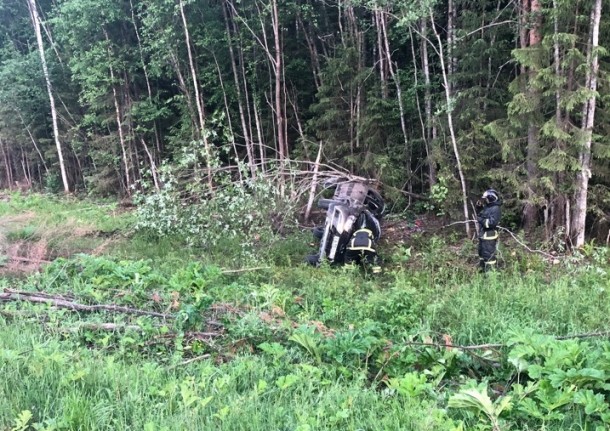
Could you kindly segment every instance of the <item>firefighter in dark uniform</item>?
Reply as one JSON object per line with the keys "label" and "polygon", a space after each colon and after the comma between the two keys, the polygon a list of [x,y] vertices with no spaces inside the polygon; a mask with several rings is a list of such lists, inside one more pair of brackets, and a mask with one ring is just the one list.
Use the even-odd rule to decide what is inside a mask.
{"label": "firefighter in dark uniform", "polygon": [[360,216],[356,224],[356,229],[352,235],[349,242],[346,247],[345,258],[346,263],[352,263],[361,264],[370,267],[373,273],[377,273],[381,272],[379,257],[376,250],[376,243],[379,239],[381,234],[380,222],[366,209]]}
{"label": "firefighter in dark uniform", "polygon": [[479,263],[481,271],[486,272],[496,268],[497,260],[496,254],[497,250],[498,231],[497,227],[500,221],[501,215],[501,208],[502,202],[497,191],[493,189],[486,190],[477,205],[480,209],[477,215],[479,227],[479,243],[478,252],[480,260]]}

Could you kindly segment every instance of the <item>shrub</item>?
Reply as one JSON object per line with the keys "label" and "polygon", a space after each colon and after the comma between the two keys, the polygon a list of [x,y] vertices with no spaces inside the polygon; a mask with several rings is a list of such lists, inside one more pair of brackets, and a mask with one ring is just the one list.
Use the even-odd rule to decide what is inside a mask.
{"label": "shrub", "polygon": [[187,197],[180,193],[175,178],[170,170],[165,170],[163,177],[164,188],[154,193],[137,195],[136,202],[138,204],[136,229],[150,231],[159,236],[180,235],[184,237],[189,245],[201,247],[215,247],[234,239],[238,239],[245,253],[252,253],[257,244],[273,237],[277,232],[295,225],[295,205],[283,196],[277,183],[264,178],[247,180],[241,183],[232,182],[227,176],[218,176],[214,179],[218,185],[213,194],[208,194],[194,186]]}

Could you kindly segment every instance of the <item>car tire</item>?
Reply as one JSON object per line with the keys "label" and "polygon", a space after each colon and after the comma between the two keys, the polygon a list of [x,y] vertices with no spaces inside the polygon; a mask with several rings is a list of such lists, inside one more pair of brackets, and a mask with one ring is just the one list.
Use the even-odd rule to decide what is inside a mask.
{"label": "car tire", "polygon": [[324,234],[324,226],[317,226],[312,229],[312,233],[314,237],[321,240]]}
{"label": "car tire", "polygon": [[317,204],[319,208],[326,209],[327,209],[331,206],[330,205],[334,203],[334,200],[330,199],[320,198],[322,199],[319,199]]}

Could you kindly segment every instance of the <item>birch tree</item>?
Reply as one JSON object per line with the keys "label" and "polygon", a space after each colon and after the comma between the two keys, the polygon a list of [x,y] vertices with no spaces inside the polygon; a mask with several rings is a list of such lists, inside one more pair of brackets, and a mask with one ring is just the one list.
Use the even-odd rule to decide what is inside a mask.
{"label": "birch tree", "polygon": [[55,143],[58,156],[59,163],[62,181],[65,193],[69,193],[70,189],[66,169],[62,147],[59,135],[58,118],[57,113],[51,80],[47,65],[44,46],[42,36],[40,19],[35,0],[27,0],[31,18],[35,33],[43,71],[43,74],[46,85],[50,103],[52,121],[53,133]]}
{"label": "birch tree", "polygon": [[595,0],[590,17],[590,33],[587,51],[587,61],[586,86],[589,96],[582,107],[582,121],[581,128],[583,136],[582,148],[579,153],[579,161],[580,169],[576,176],[571,230],[574,247],[580,247],[584,244],[589,180],[592,174],[591,169],[591,152],[592,136],[595,117],[597,84],[599,71],[599,34],[602,4],[602,0]]}
{"label": "birch tree", "polygon": [[[434,47],[439,57],[446,103],[445,106],[451,142],[454,154],[461,187],[463,212],[465,221],[469,221],[469,212],[467,198],[466,180],[464,175],[453,122],[453,103],[451,95],[452,87],[449,82],[449,67],[446,63],[445,55],[441,38],[434,21],[434,17],[431,8],[430,11],[431,27],[437,43]],[[465,222],[465,227],[466,235],[470,237],[470,224]]]}
{"label": "birch tree", "polygon": [[206,168],[208,185],[211,192],[212,190],[212,156],[205,128],[205,118],[203,101],[200,95],[199,84],[197,76],[190,38],[190,34],[186,17],[183,1],[179,0],[179,8],[183,26],[185,41],[185,45],[187,50],[190,70],[195,94],[195,100],[198,114],[200,135],[204,146]]}

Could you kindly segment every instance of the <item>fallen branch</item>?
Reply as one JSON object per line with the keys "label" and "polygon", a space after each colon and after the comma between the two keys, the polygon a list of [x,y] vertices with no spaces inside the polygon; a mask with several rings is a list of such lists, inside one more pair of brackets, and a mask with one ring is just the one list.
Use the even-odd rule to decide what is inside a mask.
{"label": "fallen branch", "polygon": [[72,301],[75,297],[71,295],[59,294],[49,294],[45,292],[39,291],[36,292],[20,291],[8,288],[3,289],[5,292],[16,293],[26,296],[34,296],[53,299],[59,299],[68,301]]}
{"label": "fallen branch", "polygon": [[444,228],[442,229],[456,225],[460,225],[470,223],[474,223],[476,227],[477,222],[474,220],[467,220],[465,221],[458,221],[450,223],[446,225],[444,225],[440,228]]}
{"label": "fallen branch", "polygon": [[525,248],[528,252],[533,253],[537,253],[542,255],[550,259],[555,259],[559,257],[540,250],[536,250],[532,249],[525,244],[521,241],[518,238],[515,234],[508,229],[498,225],[498,229],[508,232],[515,241],[520,245]]}
{"label": "fallen branch", "polygon": [[444,343],[422,342],[405,342],[404,345],[425,346],[448,349],[452,348],[465,351],[470,350],[493,349],[497,349],[505,346],[504,344],[494,343],[483,344],[477,345],[457,345]]}
{"label": "fallen branch", "polygon": [[[550,254],[541,250],[532,249],[519,239],[513,232],[506,228],[501,226],[497,226],[497,229],[507,232],[518,244],[525,248],[528,252],[533,253],[537,253],[542,255],[550,259],[556,259],[560,256]],[[465,221],[458,221],[442,226],[442,228],[450,227],[456,225],[470,223],[475,223],[475,227],[478,223],[474,220],[467,220]]]}
{"label": "fallen branch", "polygon": [[[418,342],[404,342],[403,345],[423,346],[427,346],[446,349],[451,349],[451,348],[465,351],[474,350],[482,350],[499,349],[504,347],[508,347],[507,344],[495,343],[490,343],[474,345],[457,345],[449,343]],[[550,336],[556,340],[582,339],[595,338],[610,337],[610,331],[602,331],[598,332],[593,332],[560,336]],[[522,344],[521,342],[516,344]]]}
{"label": "fallen branch", "polygon": [[210,358],[212,356],[209,354],[203,354],[205,355],[198,356],[184,361],[178,364],[173,365],[167,368],[171,370],[179,366],[183,366],[194,362]]}
{"label": "fallen branch", "polygon": [[239,273],[243,272],[259,270],[264,269],[270,269],[270,267],[266,266],[264,267],[256,267],[239,269],[229,270],[221,270],[222,274]]}
{"label": "fallen branch", "polygon": [[599,332],[595,332],[578,334],[573,335],[561,336],[554,337],[558,340],[577,339],[584,339],[588,338],[605,337],[610,336],[610,331],[603,331]]}
{"label": "fallen branch", "polygon": [[22,301],[47,304],[55,307],[69,309],[75,311],[87,312],[104,311],[116,312],[136,315],[157,317],[165,319],[174,319],[173,315],[115,305],[88,305],[66,300],[62,298],[50,296],[46,294],[39,295],[37,292],[32,292],[18,291],[6,288],[3,293],[0,293],[0,301]]}
{"label": "fallen branch", "polygon": [[83,329],[93,330],[114,331],[121,330],[142,331],[142,327],[138,325],[121,324],[111,323],[82,323],[75,327],[69,329],[74,329],[78,330]]}
{"label": "fallen branch", "polygon": [[51,263],[51,261],[40,259],[34,259],[17,256],[9,256],[8,258],[9,260],[18,261],[24,262],[41,264],[42,263]]}

